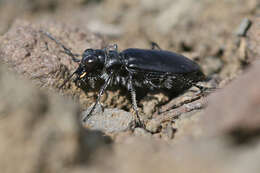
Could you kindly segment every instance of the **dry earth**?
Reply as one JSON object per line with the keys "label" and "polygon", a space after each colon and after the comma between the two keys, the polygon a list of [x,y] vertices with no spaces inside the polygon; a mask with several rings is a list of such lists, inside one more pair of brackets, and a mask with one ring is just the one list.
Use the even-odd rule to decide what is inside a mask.
{"label": "dry earth", "polygon": [[[41,172],[130,172],[259,172],[260,142],[260,79],[259,75],[260,71],[260,3],[256,0],[243,1],[243,0],[218,1],[200,0],[195,3],[191,0],[163,0],[159,2],[128,0],[124,1],[112,0],[105,1],[85,0],[70,1],[52,0],[45,1],[37,0],[8,1],[4,0],[0,2],[0,111],[0,170],[7,173],[20,172],[24,173]],[[113,42],[118,44],[120,50],[130,47],[148,48],[150,40],[157,42],[162,48],[181,53],[200,64],[203,70],[210,80],[199,84],[216,89],[207,91],[202,95],[198,93],[198,89],[194,87],[174,98],[170,98],[163,94],[148,95],[141,99],[139,103],[141,117],[145,124],[145,128],[135,128],[133,125],[134,117],[127,91],[120,88],[112,88],[105,93],[101,100],[104,109],[99,105],[88,123],[83,124],[80,120],[95,100],[98,89],[78,88],[72,80],[61,89],[57,88],[78,66],[63,52],[61,48],[39,31],[47,31],[76,53],[81,53],[87,48],[103,48]]]}

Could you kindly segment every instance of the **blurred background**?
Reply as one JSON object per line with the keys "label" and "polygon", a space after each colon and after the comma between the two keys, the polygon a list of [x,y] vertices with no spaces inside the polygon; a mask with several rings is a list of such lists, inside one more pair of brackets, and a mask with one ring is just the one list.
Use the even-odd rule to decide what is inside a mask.
{"label": "blurred background", "polygon": [[[73,173],[94,172],[137,172],[213,172],[226,172],[230,173],[259,172],[260,144],[259,140],[260,132],[260,88],[259,71],[260,63],[255,63],[260,56],[260,0],[254,0],[0,0],[0,156],[0,172],[9,173],[18,172],[22,173],[67,172]],[[59,50],[62,49],[39,33],[39,28],[48,31],[77,54],[88,48],[98,48],[117,43],[120,51],[129,48],[151,48],[150,41],[156,42],[161,48],[182,54],[197,62],[207,76],[211,78],[217,88],[224,88],[207,97],[193,97],[195,93],[190,91],[172,100],[181,107],[174,112],[175,105],[171,105],[171,110],[161,119],[155,112],[156,106],[166,102],[164,97],[144,99],[140,108],[147,116],[147,129],[139,128],[128,130],[132,120],[129,111],[131,102],[116,91],[107,91],[102,101],[106,106],[128,110],[118,113],[118,109],[113,109],[115,116],[110,115],[116,132],[100,131],[92,131],[82,127],[79,121],[82,111],[91,105],[95,99],[95,92],[84,92],[71,83],[65,87],[62,94],[72,96],[74,100],[58,96],[57,86],[78,66]],[[193,105],[184,104],[183,100],[196,101]],[[122,117],[122,123],[113,121],[116,116]],[[171,115],[177,113],[178,118]]]}

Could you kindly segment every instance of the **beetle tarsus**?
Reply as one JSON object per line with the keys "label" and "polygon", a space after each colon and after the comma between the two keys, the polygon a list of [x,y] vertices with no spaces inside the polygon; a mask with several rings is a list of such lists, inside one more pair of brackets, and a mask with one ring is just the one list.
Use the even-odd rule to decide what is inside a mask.
{"label": "beetle tarsus", "polygon": [[132,83],[132,75],[130,75],[129,80],[129,88],[131,95],[132,103],[136,116],[136,126],[143,126],[143,124],[140,118],[138,111],[137,103],[136,98],[136,93]]}

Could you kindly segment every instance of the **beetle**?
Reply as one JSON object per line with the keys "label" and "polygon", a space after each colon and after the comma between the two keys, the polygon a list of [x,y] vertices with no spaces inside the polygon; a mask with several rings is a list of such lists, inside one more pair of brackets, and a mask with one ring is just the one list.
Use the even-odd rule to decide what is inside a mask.
{"label": "beetle", "polygon": [[[94,110],[102,95],[108,86],[117,86],[121,85],[130,91],[132,102],[136,117],[137,124],[141,125],[141,120],[139,116],[136,98],[136,88],[148,89],[152,91],[159,90],[164,90],[164,91],[177,93],[185,90],[196,84],[196,83],[205,79],[205,76],[198,64],[184,56],[179,54],[161,49],[156,43],[152,43],[152,49],[144,49],[130,48],[119,52],[116,44],[107,47],[103,49],[92,49],[90,48],[85,50],[82,55],[74,54],[60,42],[53,37],[50,33],[41,31],[48,37],[62,47],[65,53],[71,57],[73,61],[79,63],[78,67],[64,82],[59,88],[61,88],[75,75],[75,82],[89,83],[90,86],[95,87],[95,82],[99,80],[103,81],[103,85],[100,89],[95,103],[87,115],[83,117],[83,123],[90,117]],[[81,60],[77,59],[78,56],[82,56]]]}

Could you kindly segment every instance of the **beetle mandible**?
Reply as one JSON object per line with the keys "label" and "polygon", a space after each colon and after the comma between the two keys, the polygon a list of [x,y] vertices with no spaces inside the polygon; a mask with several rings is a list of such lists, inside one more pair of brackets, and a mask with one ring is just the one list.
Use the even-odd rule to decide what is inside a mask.
{"label": "beetle mandible", "polygon": [[[204,80],[205,76],[198,64],[182,55],[173,52],[162,50],[156,43],[152,43],[152,49],[144,49],[130,48],[119,52],[116,44],[107,47],[103,49],[86,49],[82,55],[74,54],[48,32],[40,31],[63,48],[65,53],[71,57],[73,61],[79,63],[78,67],[64,82],[59,88],[62,88],[75,74],[76,78],[75,81],[91,82],[89,83],[94,86],[96,79],[104,81],[104,83],[99,92],[95,103],[88,114],[82,119],[84,123],[93,112],[102,95],[108,86],[112,85],[116,86],[121,85],[127,88],[130,92],[133,106],[136,116],[137,123],[141,126],[141,120],[139,116],[136,98],[136,88],[145,88],[151,90],[165,90],[168,92],[179,92],[189,88],[198,82]],[[77,59],[78,56],[82,56],[81,60]]]}

